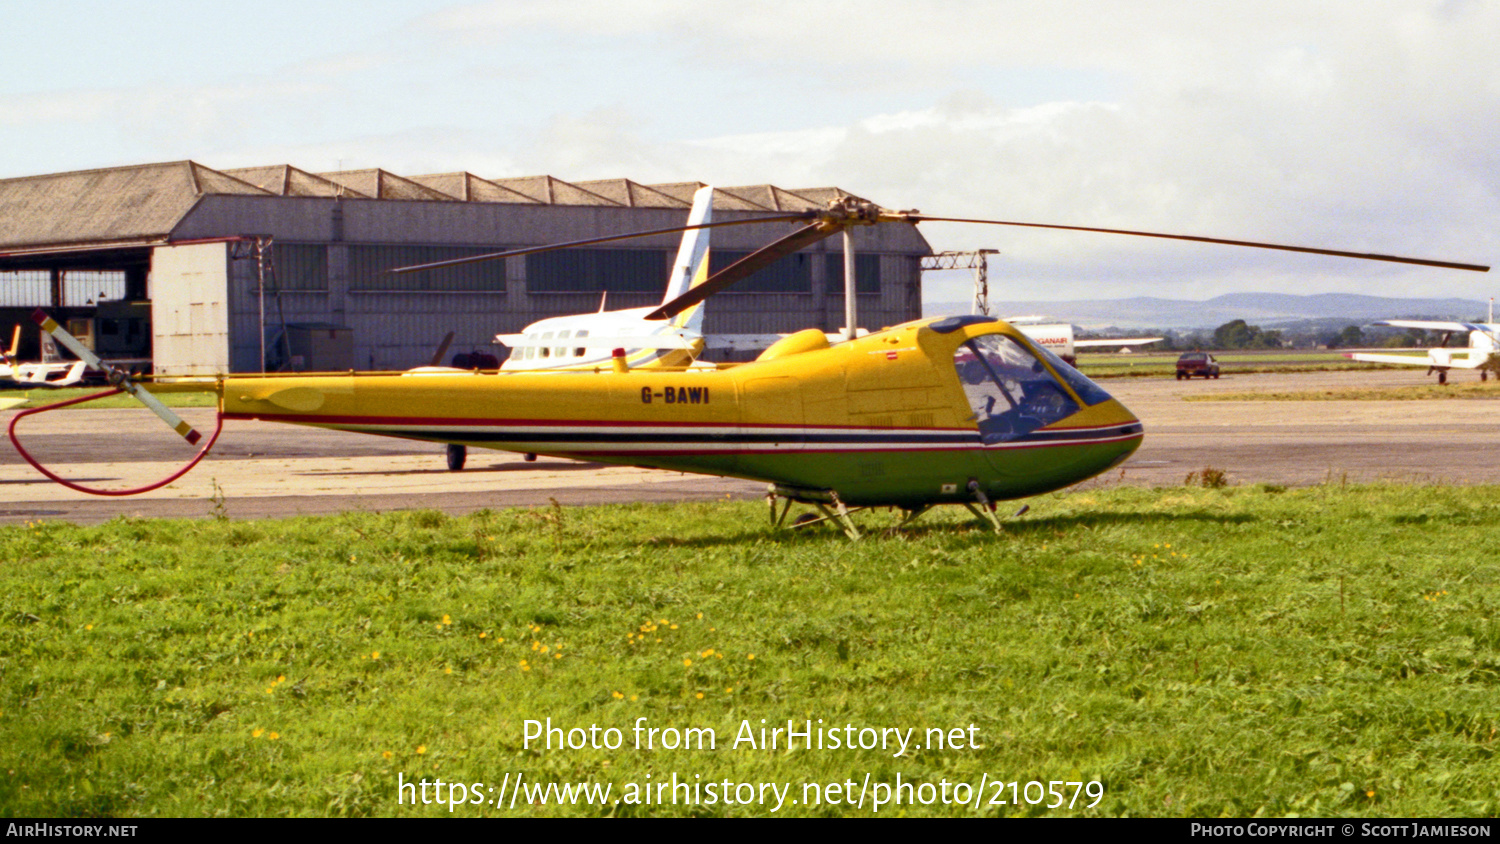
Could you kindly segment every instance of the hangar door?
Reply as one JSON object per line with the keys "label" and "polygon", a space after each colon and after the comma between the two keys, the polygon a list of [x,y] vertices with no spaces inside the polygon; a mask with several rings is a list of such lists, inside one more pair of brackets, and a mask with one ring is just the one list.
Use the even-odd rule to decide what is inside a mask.
{"label": "hangar door", "polygon": [[159,375],[202,375],[229,372],[228,306],[229,243],[217,242],[154,248],[149,282],[152,307],[154,372]]}

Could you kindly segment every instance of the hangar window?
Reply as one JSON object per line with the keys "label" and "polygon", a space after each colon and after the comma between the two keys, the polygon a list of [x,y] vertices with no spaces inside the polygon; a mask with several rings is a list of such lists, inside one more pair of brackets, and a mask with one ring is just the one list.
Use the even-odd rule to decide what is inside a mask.
{"label": "hangar window", "polygon": [[47,270],[25,270],[0,272],[0,307],[22,307],[85,306],[108,300],[124,300],[126,293],[125,271],[61,269],[63,302],[54,302],[51,272]]}
{"label": "hangar window", "polygon": [[408,245],[355,245],[348,248],[348,268],[350,289],[358,291],[459,292],[497,292],[505,290],[505,260],[487,261],[398,275],[386,271],[396,268],[491,254],[503,250],[497,247],[471,247]]}
{"label": "hangar window", "polygon": [[267,289],[324,291],[328,289],[327,250],[323,245],[272,242],[271,251],[273,273],[266,283]]}
{"label": "hangar window", "polygon": [[52,305],[52,298],[50,274],[45,270],[0,271],[0,306],[17,307],[43,307]]}
{"label": "hangar window", "polygon": [[[730,291],[736,293],[810,293],[812,289],[812,265],[813,255],[806,252],[797,252],[773,263],[735,284]],[[710,250],[710,274],[716,273],[752,253],[729,251],[716,251]]]}
{"label": "hangar window", "polygon": [[[881,255],[857,253],[855,257],[856,294],[879,294],[881,289]],[[826,290],[829,295],[842,295],[844,291],[844,263],[842,253],[834,252],[825,255],[825,268]]]}
{"label": "hangar window", "polygon": [[597,249],[567,249],[526,255],[526,275],[528,292],[648,292],[660,295],[666,285],[669,267],[667,251],[661,250]]}

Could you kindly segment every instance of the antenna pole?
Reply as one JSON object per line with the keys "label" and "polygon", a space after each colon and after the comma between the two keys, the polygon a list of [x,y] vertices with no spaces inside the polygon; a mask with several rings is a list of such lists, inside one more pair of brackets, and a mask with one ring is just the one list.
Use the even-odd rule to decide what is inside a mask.
{"label": "antenna pole", "polygon": [[855,339],[857,332],[857,289],[855,273],[856,257],[851,228],[846,226],[843,231],[844,261],[845,331],[845,340]]}
{"label": "antenna pole", "polygon": [[257,237],[254,242],[257,274],[258,318],[259,325],[258,338],[259,360],[259,371],[264,374],[266,370],[265,329],[265,255],[266,243],[265,238]]}
{"label": "antenna pole", "polygon": [[972,269],[974,273],[974,293],[971,314],[990,316],[989,292],[986,255],[999,254],[999,250],[991,249],[980,249],[966,251],[944,251],[922,258],[920,265],[920,271],[930,271],[960,269]]}

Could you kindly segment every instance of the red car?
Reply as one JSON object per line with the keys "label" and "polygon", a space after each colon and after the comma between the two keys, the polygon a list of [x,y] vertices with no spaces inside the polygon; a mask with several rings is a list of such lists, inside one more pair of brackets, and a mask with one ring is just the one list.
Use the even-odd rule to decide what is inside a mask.
{"label": "red car", "polygon": [[1201,352],[1190,352],[1181,355],[1176,365],[1176,378],[1180,380],[1198,375],[1208,378],[1219,379],[1220,371],[1219,365],[1212,355]]}

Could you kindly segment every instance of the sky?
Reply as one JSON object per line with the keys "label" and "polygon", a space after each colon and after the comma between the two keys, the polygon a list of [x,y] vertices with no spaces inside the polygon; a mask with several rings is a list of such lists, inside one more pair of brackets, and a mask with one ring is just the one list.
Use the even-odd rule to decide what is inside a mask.
{"label": "sky", "polygon": [[[55,1],[1,4],[0,178],[183,159],[218,168],[285,163],[310,171],[379,167],[404,175],[467,170],[488,178],[550,174],[568,181],[598,179],[843,188],[884,205],[938,215],[1158,231],[1492,264],[1500,252],[1500,4],[1487,0],[1088,0],[729,2],[722,0],[600,0],[466,3],[411,0],[234,3]],[[1200,300],[1237,291],[1489,298],[1496,275],[1122,237],[955,224],[923,224],[934,250],[1000,249],[990,262],[992,298],[1050,300],[1147,296]],[[927,301],[968,299],[969,275],[928,275]]]}

